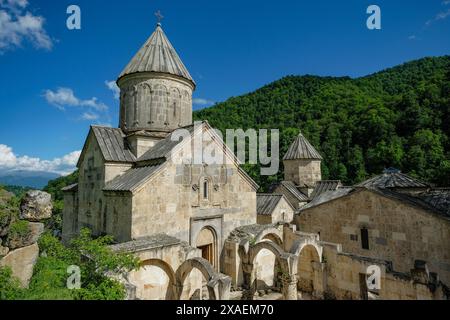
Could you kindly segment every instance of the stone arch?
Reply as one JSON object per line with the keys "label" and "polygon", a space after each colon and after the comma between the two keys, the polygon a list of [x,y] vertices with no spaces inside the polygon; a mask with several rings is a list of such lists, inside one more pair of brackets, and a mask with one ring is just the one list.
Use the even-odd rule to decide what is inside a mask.
{"label": "stone arch", "polygon": [[[170,265],[164,261],[159,259],[150,259],[142,262],[141,267],[138,271],[134,272],[130,278],[130,282],[137,287],[137,292],[138,298],[144,299],[157,300],[153,292],[153,296],[148,297],[145,292],[148,288],[146,287],[145,280],[141,278],[142,274],[147,275],[155,275],[154,271],[152,272],[148,271],[145,273],[146,269],[150,267],[155,267],[161,270],[168,279],[164,295],[164,297],[159,296],[165,300],[172,300],[176,298],[176,289],[175,291],[176,278],[175,273]],[[160,287],[155,289],[156,291],[163,289]],[[146,284],[150,287],[152,285]]]}
{"label": "stone arch", "polygon": [[[252,263],[254,270],[254,279],[252,285],[255,291],[262,290],[275,289],[280,287],[280,283],[279,279],[282,272],[280,264],[280,255],[278,250],[270,250],[271,248],[260,246],[260,248],[256,248],[256,252],[252,253],[254,256]],[[276,239],[272,240],[267,239],[261,243],[267,242],[272,244],[276,244]],[[268,234],[267,237],[273,237],[273,234]]]}
{"label": "stone arch", "polygon": [[262,241],[251,247],[248,253],[249,255],[249,261],[252,265],[255,261],[255,259],[258,254],[261,250],[265,249],[273,253],[277,259],[278,261],[284,253],[283,249],[282,249],[276,244],[271,241]]}
{"label": "stone arch", "polygon": [[314,295],[316,292],[323,291],[323,284],[320,279],[322,274],[322,259],[323,247],[319,245],[312,239],[300,239],[294,243],[291,252],[296,256],[297,274],[297,290]]}
{"label": "stone arch", "polygon": [[218,253],[218,238],[216,230],[211,226],[206,226],[200,230],[200,232],[196,236],[196,240],[195,247],[202,251],[202,258],[208,261],[213,267],[217,267]]}
{"label": "stone arch", "polygon": [[134,86],[132,87],[133,101],[132,108],[129,108],[133,110],[132,121],[132,128],[134,129],[138,127],[139,123],[139,103],[140,103],[139,99],[138,90],[138,86]]}
{"label": "stone arch", "polygon": [[283,239],[282,232],[276,228],[269,228],[260,232],[256,237],[256,242],[259,242],[265,240],[270,240],[277,244],[277,245],[281,247],[283,243]]}
{"label": "stone arch", "polygon": [[127,129],[133,128],[134,116],[134,103],[135,99],[134,92],[134,87],[132,86],[128,86],[124,95],[124,106],[123,110],[124,114],[124,127]]}
{"label": "stone arch", "polygon": [[217,284],[218,276],[213,267],[208,261],[202,258],[197,257],[185,261],[178,269],[175,275],[177,292],[176,295],[177,299],[180,300],[185,280],[192,270],[197,269],[203,276],[207,282],[207,286],[210,300],[217,300],[219,299],[216,288]]}
{"label": "stone arch", "polygon": [[189,125],[192,121],[192,113],[190,105],[191,104],[190,95],[188,91],[184,89],[181,93],[181,122],[182,126]]}
{"label": "stone arch", "polygon": [[170,123],[175,125],[177,126],[181,126],[181,96],[180,92],[177,88],[173,87],[172,87],[170,91],[170,102],[168,110],[169,115]]}
{"label": "stone arch", "polygon": [[296,241],[295,242],[290,251],[290,253],[298,257],[306,246],[310,246],[314,247],[315,250],[319,259],[319,262],[322,262],[323,251],[323,247],[316,242],[315,240],[309,239],[300,239]]}
{"label": "stone arch", "polygon": [[152,120],[157,126],[162,127],[167,121],[166,116],[166,112],[168,101],[168,92],[167,87],[161,84],[156,84],[153,88],[151,96],[151,107],[153,115],[153,119]]}
{"label": "stone arch", "polygon": [[144,82],[138,85],[137,94],[138,113],[136,117],[137,121],[137,127],[144,127],[151,117],[150,113],[151,105],[151,87],[148,83]]}
{"label": "stone arch", "polygon": [[279,275],[281,282],[283,295],[286,300],[297,300],[296,291],[296,281],[297,283],[296,274],[297,270],[295,262],[295,256],[289,253],[284,252],[283,249],[272,241],[265,240],[250,247],[247,256],[247,263],[243,264],[243,269],[245,286],[247,291],[243,293],[247,299],[252,299],[256,288],[254,265],[255,260],[259,252],[264,249],[270,251],[275,255],[279,268]]}

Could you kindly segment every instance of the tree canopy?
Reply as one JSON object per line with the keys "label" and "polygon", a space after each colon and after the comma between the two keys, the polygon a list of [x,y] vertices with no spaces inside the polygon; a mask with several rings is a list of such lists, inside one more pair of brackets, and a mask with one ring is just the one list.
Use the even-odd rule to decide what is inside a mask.
{"label": "tree canopy", "polygon": [[[349,185],[357,183],[373,175],[380,174],[384,168],[395,167],[414,176],[439,186],[449,185],[450,179],[450,56],[423,59],[411,62],[365,77],[354,79],[347,77],[287,76],[256,91],[239,97],[233,97],[212,107],[194,112],[195,120],[208,120],[211,125],[223,132],[227,129],[280,129],[280,156],[282,157],[300,129],[324,157],[323,166],[323,179],[339,179]],[[247,165],[243,167],[265,190],[273,180],[282,179],[283,167],[277,177],[265,177],[259,175],[259,167]]]}

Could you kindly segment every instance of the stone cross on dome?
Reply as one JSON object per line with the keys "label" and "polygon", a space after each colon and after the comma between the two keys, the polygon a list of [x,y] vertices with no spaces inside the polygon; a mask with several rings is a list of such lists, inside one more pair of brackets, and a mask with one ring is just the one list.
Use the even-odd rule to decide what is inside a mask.
{"label": "stone cross on dome", "polygon": [[161,25],[161,21],[165,18],[164,17],[161,13],[159,9],[156,13],[155,11],[155,15],[158,21],[158,23],[156,24]]}

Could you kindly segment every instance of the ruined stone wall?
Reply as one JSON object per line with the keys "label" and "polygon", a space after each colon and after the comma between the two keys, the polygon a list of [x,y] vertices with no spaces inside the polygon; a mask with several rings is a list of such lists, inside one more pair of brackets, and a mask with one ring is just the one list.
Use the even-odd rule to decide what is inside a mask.
{"label": "ruined stone wall", "polygon": [[[426,212],[420,209],[366,190],[324,204],[304,211],[295,219],[298,230],[313,233],[320,233],[321,240],[342,244],[343,251],[353,254],[392,261],[395,270],[401,272],[408,272],[414,265],[415,260],[425,260],[431,272],[437,272],[447,286],[450,282],[450,222],[432,213]],[[367,228],[369,236],[369,250],[362,249],[361,239],[361,228]]]}
{"label": "ruined stone wall", "polygon": [[384,300],[429,300],[434,299],[434,294],[425,284],[415,283],[412,278],[405,274],[395,274],[386,271],[386,267],[383,263],[344,253],[338,253],[333,247],[325,247],[324,252],[326,259],[325,277],[326,279],[325,298],[331,299],[348,300],[358,300],[365,299],[364,297],[366,290],[364,282],[366,277],[367,268],[372,265],[376,265],[380,267],[381,273],[380,289],[372,298]]}
{"label": "ruined stone wall", "polygon": [[[196,257],[201,257],[201,252],[198,250],[189,250],[186,245],[182,244],[158,247],[136,253],[142,263],[142,267],[138,270],[131,272],[128,277],[130,283],[136,286],[136,298],[143,300],[174,300],[174,292],[176,283],[175,278],[175,274],[179,267],[187,260]],[[181,297],[184,300],[189,299],[198,294],[201,296],[205,294],[203,286],[203,277],[200,271],[193,269],[187,277],[183,285],[183,291]]]}

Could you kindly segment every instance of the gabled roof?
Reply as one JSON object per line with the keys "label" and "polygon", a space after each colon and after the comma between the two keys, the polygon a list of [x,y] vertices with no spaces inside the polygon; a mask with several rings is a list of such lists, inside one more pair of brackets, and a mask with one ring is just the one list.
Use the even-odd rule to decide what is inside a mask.
{"label": "gabled roof", "polygon": [[[106,191],[127,191],[131,192],[135,191],[145,184],[155,174],[166,164],[178,146],[185,142],[190,144],[190,140],[180,138],[179,140],[173,139],[177,131],[176,131],[159,142],[138,159],[134,161],[134,168],[130,169],[120,176],[108,183],[103,190]],[[248,182],[256,191],[259,187],[255,181],[240,167],[237,159],[235,156],[222,141],[222,142],[225,147],[225,154],[232,158],[237,167],[237,170],[246,182]],[[208,129],[213,135],[216,135],[214,131],[205,120],[204,122],[197,126],[193,125],[180,129],[186,129],[191,138],[198,133]],[[218,135],[216,139],[220,139]]]}
{"label": "gabled roof", "polygon": [[416,196],[446,216],[450,217],[450,189],[437,189],[417,194]]}
{"label": "gabled roof", "polygon": [[158,234],[136,239],[128,242],[112,245],[108,247],[115,252],[131,252],[135,253],[141,251],[152,249],[154,248],[165,247],[182,244],[182,241],[166,234]]}
{"label": "gabled roof", "polygon": [[[136,161],[136,158],[130,149],[126,146],[125,141],[125,136],[120,128],[116,128],[96,126],[91,126],[90,131],[88,137],[93,134],[99,146],[105,162],[109,162],[132,163]],[[82,154],[79,159],[77,166],[79,167],[83,158],[84,154],[89,138],[86,141]]]}
{"label": "gabled roof", "polygon": [[450,210],[448,206],[450,203],[450,191],[437,190],[431,191],[427,191],[422,193],[416,194],[409,194],[397,192],[387,188],[372,188],[368,190],[379,193],[387,197],[396,199],[413,206],[418,207],[429,212],[432,212],[441,216],[448,219],[450,218]]}
{"label": "gabled roof", "polygon": [[114,128],[106,127],[92,126],[92,129],[104,157],[105,161],[120,162],[134,162],[136,159],[132,151],[127,148],[125,144],[125,136],[120,128]]}
{"label": "gabled roof", "polygon": [[[260,215],[272,215],[273,212],[277,206],[284,197],[282,194],[257,194],[257,214]],[[287,203],[292,207],[290,203],[286,200]]]}
{"label": "gabled roof", "polygon": [[308,201],[308,197],[300,191],[298,189],[294,182],[290,181],[282,181],[281,184],[284,187],[295,197],[300,201]]}
{"label": "gabled roof", "polygon": [[151,166],[139,167],[130,169],[122,175],[117,177],[105,185],[103,191],[124,191],[131,192],[137,189],[146,183],[152,176],[162,165],[161,164]]}
{"label": "gabled roof", "polygon": [[352,188],[341,188],[333,191],[327,191],[317,196],[310,202],[306,205],[300,208],[299,211],[303,211],[323,204],[331,201],[345,196],[349,194],[354,191],[356,190]]}
{"label": "gabled roof", "polygon": [[342,187],[341,181],[339,180],[323,180],[325,181],[320,181],[316,183],[313,193],[311,195],[311,199],[313,199],[318,196],[325,192],[330,191],[334,191],[341,187]]}
{"label": "gabled roof", "polygon": [[301,133],[299,135],[291,145],[283,159],[284,160],[292,160],[305,159],[322,160],[322,156],[319,153]]}
{"label": "gabled roof", "polygon": [[190,81],[195,85],[194,81],[190,74],[162,29],[160,24],[158,24],[154,32],[137,53],[122,72],[119,77],[119,79],[127,75],[140,72],[150,72],[165,73],[178,76],[186,79]]}
{"label": "gabled roof", "polygon": [[386,171],[386,173],[379,175],[361,183],[357,185],[357,187],[378,188],[429,188],[430,186],[426,183],[399,172],[391,171]]}
{"label": "gabled roof", "polygon": [[366,190],[388,198],[395,199],[407,204],[424,210],[428,212],[436,214],[447,219],[450,219],[450,189],[440,189],[428,191],[416,194],[412,194],[397,192],[389,188],[373,188],[359,187],[355,188],[343,187],[333,191],[328,191],[323,193],[315,198],[309,203],[299,209],[300,212],[346,196],[350,194]]}
{"label": "gabled roof", "polygon": [[294,182],[290,181],[282,181],[282,182],[275,184],[270,188],[270,192],[274,192],[280,185],[287,192],[294,197],[300,202],[305,202],[309,200],[307,196],[300,191],[298,189]]}

